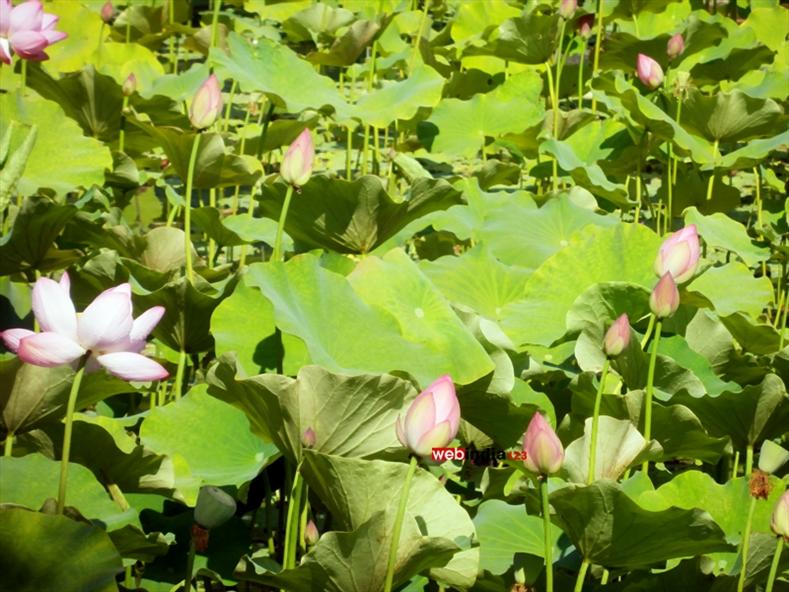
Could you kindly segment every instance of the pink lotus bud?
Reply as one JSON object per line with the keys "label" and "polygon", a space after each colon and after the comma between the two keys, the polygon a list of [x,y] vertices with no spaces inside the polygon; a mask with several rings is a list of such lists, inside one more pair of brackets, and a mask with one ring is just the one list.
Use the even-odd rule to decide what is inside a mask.
{"label": "pink lotus bud", "polygon": [[303,186],[310,178],[312,173],[313,163],[315,153],[311,133],[306,127],[289,147],[282,161],[280,169],[280,174],[286,182],[297,187]]}
{"label": "pink lotus bud", "polygon": [[691,224],[674,233],[663,241],[653,267],[657,275],[661,276],[669,271],[676,282],[680,284],[692,278],[699,264],[700,252],[699,239],[695,225]]}
{"label": "pink lotus bud", "polygon": [[578,5],[577,0],[561,0],[560,6],[558,11],[560,16],[566,20],[571,18],[577,9]]}
{"label": "pink lotus bud", "polygon": [[776,535],[781,536],[789,543],[789,490],[786,490],[777,503],[771,517],[771,528]]}
{"label": "pink lotus bud", "polygon": [[460,418],[460,407],[452,380],[449,375],[444,375],[435,381],[414,399],[407,412],[403,422],[399,416],[396,425],[396,432],[400,442],[415,454],[421,456],[429,456],[434,447],[444,447],[452,441],[458,431]]}
{"label": "pink lotus bud", "polygon": [[555,432],[544,418],[542,414],[538,412],[533,415],[523,439],[523,450],[526,456],[524,463],[528,470],[543,475],[555,474],[561,467],[564,459],[564,449],[561,442]]}
{"label": "pink lotus bud", "polygon": [[308,427],[302,434],[302,445],[306,448],[313,448],[316,443],[316,436],[315,432],[312,427]]}
{"label": "pink lotus bud", "polygon": [[638,77],[644,85],[651,89],[659,87],[663,80],[664,74],[660,65],[653,59],[643,54],[638,54],[637,63],[637,73]]}
{"label": "pink lotus bud", "polygon": [[667,44],[667,54],[669,58],[673,60],[684,52],[685,46],[683,37],[681,33],[677,33],[670,38]]}
{"label": "pink lotus bud", "polygon": [[679,293],[675,282],[670,272],[666,272],[657,283],[650,296],[649,301],[651,311],[659,318],[665,318],[674,314],[678,308],[680,301]]}
{"label": "pink lotus bud", "polygon": [[627,314],[621,314],[607,331],[604,340],[603,349],[607,356],[612,357],[618,356],[628,344],[630,339],[630,329],[629,320]]}
{"label": "pink lotus bud", "polygon": [[309,520],[305,526],[304,535],[304,539],[307,546],[314,546],[318,542],[320,535],[316,525],[313,520]]}
{"label": "pink lotus bud", "polygon": [[590,36],[591,34],[595,19],[594,14],[587,14],[580,17],[577,22],[578,32],[582,37],[586,38]]}
{"label": "pink lotus bud", "polygon": [[122,88],[122,92],[124,96],[128,97],[132,95],[136,91],[137,85],[137,81],[136,76],[132,73],[130,73],[123,83]]}
{"label": "pink lotus bud", "polygon": [[214,74],[211,74],[198,90],[195,95],[189,110],[189,117],[190,121],[195,128],[199,130],[210,127],[215,121],[221,112],[222,106],[222,98],[221,91],[218,80]]}
{"label": "pink lotus bud", "polygon": [[109,0],[101,7],[101,17],[105,24],[109,24],[113,19],[115,12],[112,2]]}

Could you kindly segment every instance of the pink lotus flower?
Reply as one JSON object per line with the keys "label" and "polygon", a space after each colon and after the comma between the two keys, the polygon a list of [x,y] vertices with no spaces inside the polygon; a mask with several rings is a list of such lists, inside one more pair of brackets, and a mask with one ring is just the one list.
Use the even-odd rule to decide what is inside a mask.
{"label": "pink lotus flower", "polygon": [[581,36],[585,38],[591,36],[592,28],[594,24],[595,16],[594,14],[585,14],[578,19],[577,24],[578,32]]}
{"label": "pink lotus flower", "polygon": [[668,271],[677,283],[681,284],[693,277],[699,264],[700,252],[699,238],[695,224],[691,224],[672,234],[663,241],[653,267],[657,275],[662,276]]}
{"label": "pink lotus flower", "polygon": [[666,272],[657,283],[650,296],[649,301],[651,311],[659,318],[665,318],[674,314],[678,308],[680,301],[679,291],[671,273]]}
{"label": "pink lotus flower", "polygon": [[618,356],[628,344],[630,339],[630,329],[629,320],[627,314],[621,314],[611,326],[606,333],[604,340],[604,344],[603,349],[607,356],[611,357]]}
{"label": "pink lotus flower", "polygon": [[305,526],[304,535],[305,543],[309,546],[314,546],[318,541],[320,537],[320,534],[314,521],[310,519]]}
{"label": "pink lotus flower", "polygon": [[312,172],[315,152],[312,137],[310,130],[306,127],[289,147],[283,159],[280,169],[280,174],[286,182],[297,187],[300,187],[307,183],[311,176]]}
{"label": "pink lotus flower", "polygon": [[0,0],[0,61],[10,65],[14,53],[27,60],[40,61],[48,59],[48,55],[44,51],[47,47],[67,37],[66,33],[54,30],[59,18],[56,15],[44,12],[40,0],[29,0],[12,8],[11,0]]}
{"label": "pink lotus flower", "polygon": [[558,12],[560,16],[566,20],[571,18],[577,9],[578,5],[578,0],[561,0]]}
{"label": "pink lotus flower", "polygon": [[528,470],[543,475],[555,474],[561,468],[564,458],[564,449],[562,444],[555,432],[544,418],[542,414],[538,412],[532,418],[523,439],[523,449],[525,456],[524,464]]}
{"label": "pink lotus flower", "polygon": [[444,447],[454,438],[459,428],[460,414],[460,407],[456,396],[454,384],[448,375],[444,375],[435,381],[414,399],[408,410],[404,422],[399,417],[396,423],[396,430],[399,441],[414,453],[420,456],[429,456],[433,447]]}
{"label": "pink lotus flower", "polygon": [[220,86],[216,75],[211,74],[201,86],[196,93],[189,109],[189,117],[190,121],[195,128],[199,130],[210,127],[216,120],[220,113],[222,108],[222,98]]}
{"label": "pink lotus flower", "polygon": [[124,81],[122,87],[122,92],[124,96],[128,97],[134,94],[136,90],[137,86],[137,81],[136,77],[134,73],[130,73]]}
{"label": "pink lotus flower", "polygon": [[107,0],[100,10],[100,15],[104,23],[110,24],[113,19],[115,12],[114,6],[110,0]]}
{"label": "pink lotus flower", "polygon": [[786,490],[777,503],[771,517],[771,528],[776,535],[781,536],[789,543],[789,490]]}
{"label": "pink lotus flower", "polygon": [[659,87],[663,80],[664,74],[660,65],[652,58],[643,54],[638,54],[636,71],[639,78],[644,85],[651,89]]}
{"label": "pink lotus flower", "polygon": [[92,370],[101,365],[110,373],[126,380],[149,381],[166,378],[169,374],[160,364],[140,354],[145,345],[145,340],[166,311],[160,306],[151,307],[134,320],[132,316],[131,289],[127,282],[103,292],[78,316],[69,295],[70,283],[68,274],[64,273],[59,283],[47,278],[40,278],[33,287],[32,300],[33,312],[42,330],[39,334],[26,329],[9,329],[0,334],[7,348],[17,353],[24,362],[45,367],[52,367],[70,363],[88,354],[86,369]]}
{"label": "pink lotus flower", "polygon": [[673,60],[684,52],[685,46],[683,37],[681,33],[677,33],[671,37],[667,43],[667,56]]}

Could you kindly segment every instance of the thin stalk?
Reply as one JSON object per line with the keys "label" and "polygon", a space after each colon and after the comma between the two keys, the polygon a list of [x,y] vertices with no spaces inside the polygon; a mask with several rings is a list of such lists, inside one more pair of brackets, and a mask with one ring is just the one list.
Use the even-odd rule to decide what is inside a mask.
{"label": "thin stalk", "polygon": [[[713,187],[715,179],[715,170],[714,167],[708,182],[708,186],[707,191],[706,198],[707,202],[712,200]],[[713,160],[717,161],[718,144],[718,140],[716,139],[713,145]]]}
{"label": "thin stalk", "polygon": [[192,257],[191,232],[191,207],[193,182],[195,166],[199,149],[201,134],[197,132],[194,138],[188,166],[185,194],[184,215],[184,242],[186,269],[186,276],[191,283],[194,279]]}
{"label": "thin stalk", "polygon": [[4,448],[3,457],[11,457],[12,455],[14,435],[13,432],[9,432],[6,437],[4,444]]}
{"label": "thin stalk", "polygon": [[367,88],[368,92],[372,90],[375,82],[376,67],[377,49],[377,42],[373,42],[370,59],[370,68],[368,73]]}
{"label": "thin stalk", "polygon": [[387,566],[384,587],[384,592],[391,592],[393,585],[393,579],[402,526],[404,520],[411,483],[417,467],[417,457],[411,456],[408,470],[401,493],[393,530],[392,538],[387,561]]}
{"label": "thin stalk", "polygon": [[219,13],[221,6],[221,0],[213,0],[213,9],[211,27],[210,47],[212,48],[216,46],[217,42],[218,32],[218,21]]}
{"label": "thin stalk", "polygon": [[610,571],[604,568],[603,571],[600,584],[603,585],[607,584],[610,576]]}
{"label": "thin stalk", "polygon": [[298,547],[303,554],[307,551],[306,546],[305,533],[307,524],[309,507],[308,500],[308,487],[305,483],[304,489],[302,509],[300,514],[298,534]]}
{"label": "thin stalk", "polygon": [[641,169],[641,164],[640,159],[637,165],[636,179],[635,177],[636,185],[636,207],[634,223],[639,224],[639,217],[642,201]]}
{"label": "thin stalk", "polygon": [[[678,127],[681,123],[682,103],[682,95],[680,94],[677,104],[677,107],[675,119]],[[673,175],[671,181],[676,186],[678,163],[679,161],[676,155],[671,154],[674,158],[674,166]]]}
{"label": "thin stalk", "polygon": [[[650,356],[648,371],[645,400],[644,405],[644,437],[647,443],[651,440],[652,406],[652,401],[654,389],[654,377],[658,346],[661,337],[662,321],[657,318],[655,326],[655,335]],[[646,473],[648,469],[648,461],[644,461],[642,465],[642,472]]]}
{"label": "thin stalk", "polygon": [[648,342],[655,325],[656,318],[654,315],[650,315],[648,325],[645,333],[641,340],[640,345],[643,350]]}
{"label": "thin stalk", "polygon": [[583,105],[583,73],[586,49],[585,39],[582,37],[580,41],[580,55],[578,75],[578,110],[582,109]]}
{"label": "thin stalk", "polygon": [[753,516],[755,511],[757,498],[751,495],[747,519],[743,535],[741,551],[742,555],[741,569],[738,580],[737,592],[743,592],[745,583],[750,542],[750,538],[752,527]]}
{"label": "thin stalk", "polygon": [[185,373],[186,359],[186,353],[182,346],[179,356],[173,388],[173,399],[177,401],[181,398],[182,394],[184,373]]}
{"label": "thin stalk", "polygon": [[[250,192],[249,200],[249,204],[247,212],[247,216],[250,221],[254,218],[255,204],[255,199],[259,184],[255,184],[252,188]],[[249,245],[245,244],[241,246],[239,263],[239,267],[242,268],[246,265],[247,249]]]}
{"label": "thin stalk", "polygon": [[196,547],[194,537],[190,534],[190,545],[187,558],[187,562],[186,569],[184,587],[184,592],[191,592],[191,583],[193,572],[195,555],[196,553]]}
{"label": "thin stalk", "polygon": [[346,175],[346,180],[351,182],[351,160],[352,138],[352,129],[350,124],[347,126],[346,139],[345,169]]}
{"label": "thin stalk", "polygon": [[120,121],[119,140],[119,144],[118,148],[119,152],[124,152],[125,144],[126,114],[128,107],[129,97],[124,95],[122,102],[122,107]]}
{"label": "thin stalk", "polygon": [[229,98],[225,106],[222,124],[222,131],[226,132],[229,127],[229,120],[231,113],[232,106],[235,95],[237,91],[237,87],[238,85],[237,80],[234,79],[232,83],[230,91]]}
{"label": "thin stalk", "polygon": [[273,252],[271,260],[277,262],[282,260],[282,250],[281,246],[283,230],[288,212],[294,189],[293,185],[288,184],[284,201],[280,215],[275,239],[275,243],[273,248]]}
{"label": "thin stalk", "polygon": [[[430,0],[424,0],[423,5],[423,10],[421,16],[420,15],[419,27],[415,36],[414,36],[412,49],[408,64],[409,70],[413,70],[413,63],[419,48],[419,44],[427,17]],[[505,78],[506,80],[506,73]]]}
{"label": "thin stalk", "polygon": [[[171,30],[170,36],[168,39],[168,62],[170,65],[170,69],[171,73],[176,73],[177,69],[176,40],[175,35],[173,35]],[[168,0],[168,24],[172,30],[174,23],[174,8],[175,0]]]}
{"label": "thin stalk", "polygon": [[305,483],[300,473],[300,464],[296,469],[292,484],[290,498],[288,502],[287,517],[285,532],[285,536],[283,562],[283,569],[293,569],[296,565],[296,553],[298,540],[301,500],[304,494],[305,487]]}
{"label": "thin stalk", "polygon": [[548,494],[548,478],[545,474],[540,481],[540,486],[542,506],[544,541],[544,555],[546,582],[546,592],[553,592],[553,566],[552,553],[553,547],[551,539],[550,526],[551,526],[550,517],[550,508]]}
{"label": "thin stalk", "polygon": [[733,465],[732,470],[732,474],[731,478],[734,479],[737,477],[739,466],[740,453],[738,449],[734,454]]}
{"label": "thin stalk", "polygon": [[65,418],[65,425],[60,468],[59,483],[57,501],[57,513],[62,515],[65,506],[70,452],[73,426],[73,416],[80,387],[84,372],[85,363],[86,359],[84,358],[79,362],[79,367],[74,377],[69,394]]}
{"label": "thin stalk", "polygon": [[[562,56],[563,56],[562,48],[566,27],[566,20],[562,19],[560,30],[559,42],[557,48],[555,60],[556,60],[555,95],[557,103],[557,108],[560,101],[560,85],[563,62]],[[556,135],[558,128],[558,112],[554,114],[554,136]]]}
{"label": "thin stalk", "polygon": [[125,43],[130,43],[131,31],[131,21],[127,14],[127,18],[125,32]]}
{"label": "thin stalk", "polygon": [[753,460],[754,450],[752,444],[748,444],[746,447],[745,470],[744,474],[746,478],[750,478],[752,472],[753,466]]}
{"label": "thin stalk", "polygon": [[588,559],[584,558],[581,564],[577,577],[574,589],[574,592],[582,592],[585,578],[590,562]]}
{"label": "thin stalk", "polygon": [[[548,80],[549,94],[553,115],[553,134],[554,139],[557,139],[559,115],[558,110],[558,102],[554,85],[554,82],[550,64],[546,62],[545,66]],[[553,172],[552,183],[553,191],[558,191],[558,164],[555,158],[553,160]]]}
{"label": "thin stalk", "polygon": [[597,390],[594,404],[591,433],[591,447],[589,455],[589,462],[587,484],[593,483],[596,467],[596,450],[598,437],[599,419],[602,395],[606,378],[609,370],[610,361],[607,357],[604,361],[599,384]]}
{"label": "thin stalk", "polygon": [[779,536],[777,539],[776,548],[771,565],[766,587],[764,592],[773,592],[774,583],[776,578],[782,552],[784,541],[783,537]]}
{"label": "thin stalk", "polygon": [[374,163],[373,172],[376,174],[380,174],[381,162],[381,153],[379,143],[379,130],[376,126],[372,126],[373,135],[372,139],[373,145],[373,165]]}
{"label": "thin stalk", "polygon": [[[208,247],[208,267],[213,269],[214,260],[216,256],[216,252],[217,248],[216,242],[213,238],[209,238]],[[216,196],[216,188],[211,187],[209,191],[209,206],[212,208],[216,208],[217,199]]]}
{"label": "thin stalk", "polygon": [[[597,26],[595,44],[592,73],[590,79],[594,79],[597,73],[599,66],[599,59],[603,29],[603,0],[598,0],[595,21]],[[592,101],[592,113],[595,114],[597,106],[596,102],[596,98],[593,94]]]}
{"label": "thin stalk", "polygon": [[[235,185],[231,205],[231,214],[235,215],[238,209],[239,203],[240,185]],[[242,135],[240,143],[238,153],[243,154],[245,153],[246,135]],[[246,109],[243,126],[245,128],[248,126],[251,115],[251,109]],[[261,118],[262,116],[262,110],[261,112]]]}

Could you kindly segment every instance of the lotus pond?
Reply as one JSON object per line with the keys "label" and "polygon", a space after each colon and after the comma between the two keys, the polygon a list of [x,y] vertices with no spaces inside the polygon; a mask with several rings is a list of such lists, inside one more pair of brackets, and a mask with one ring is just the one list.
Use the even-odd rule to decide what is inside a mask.
{"label": "lotus pond", "polygon": [[789,164],[789,10],[774,0],[89,0],[0,0],[0,557],[0,589],[10,592],[210,591],[378,592],[789,591],[789,275]]}

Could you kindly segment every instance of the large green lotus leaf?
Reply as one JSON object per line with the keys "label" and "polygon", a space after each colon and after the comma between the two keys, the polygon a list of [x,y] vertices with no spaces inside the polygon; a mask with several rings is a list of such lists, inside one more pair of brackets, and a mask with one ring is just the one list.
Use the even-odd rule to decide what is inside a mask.
{"label": "large green lotus leaf", "polygon": [[[61,195],[82,188],[89,188],[95,184],[103,185],[105,169],[112,169],[112,157],[109,149],[97,139],[84,136],[78,124],[67,116],[59,105],[28,90],[20,93],[5,93],[0,96],[0,138],[4,134],[11,122],[28,126],[37,125],[36,140],[17,186],[18,192],[23,195],[33,195],[40,188],[48,188]],[[12,134],[10,152],[17,150],[24,138],[24,134]],[[53,155],[57,156],[56,167],[52,161]]]}
{"label": "large green lotus leaf", "polygon": [[304,451],[303,434],[310,427],[315,435],[314,450],[341,456],[364,457],[376,456],[401,447],[395,434],[394,425],[403,406],[417,394],[413,386],[404,380],[388,375],[368,375],[346,376],[332,373],[318,366],[306,366],[301,368],[296,379],[274,374],[265,374],[239,380],[235,376],[235,366],[224,360],[213,368],[208,379],[211,385],[209,393],[243,410],[257,433],[268,434],[280,450],[292,460],[300,460]]}
{"label": "large green lotus leaf", "polygon": [[533,65],[543,64],[551,58],[555,51],[558,40],[560,16],[556,13],[542,14],[535,10],[523,13],[519,16],[505,20],[491,34],[486,45],[481,47],[471,46],[465,50],[465,55],[493,55],[504,60]]}
{"label": "large green lotus leaf", "polygon": [[[750,168],[759,164],[769,155],[789,143],[789,131],[785,131],[777,135],[766,138],[752,140],[740,148],[726,154],[715,163],[718,168],[729,170],[738,170]],[[789,78],[783,82],[789,84]]]}
{"label": "large green lotus leaf", "polygon": [[175,467],[176,487],[189,505],[194,505],[200,486],[204,484],[239,486],[255,477],[262,468],[277,458],[278,453],[275,445],[263,441],[253,434],[245,414],[229,405],[207,394],[207,385],[200,385],[191,389],[187,395],[175,403],[153,409],[144,420],[140,429],[140,440],[147,449],[172,457]]}
{"label": "large green lotus leaf", "polygon": [[398,120],[409,120],[415,116],[420,107],[432,108],[436,106],[441,99],[444,78],[431,67],[424,65],[411,73],[405,80],[392,83],[361,97],[356,104],[350,110],[350,115],[366,124],[382,128]]}
{"label": "large green lotus leaf", "polygon": [[335,7],[321,3],[312,5],[288,18],[283,24],[283,29],[289,38],[299,42],[310,41],[316,42],[321,38],[325,39],[325,36],[333,38],[338,30],[353,23],[355,19],[354,12],[342,7]]}
{"label": "large green lotus leaf", "polygon": [[[443,210],[459,202],[459,193],[444,180],[428,179],[419,179],[414,182],[409,193],[403,201],[397,202],[386,191],[380,178],[367,174],[352,182],[321,176],[314,177],[293,197],[284,228],[293,239],[309,247],[318,247],[344,253],[367,253],[394,235],[409,223],[436,210]],[[265,215],[273,219],[278,220],[284,200],[287,187],[283,182],[270,185],[264,185],[260,205]]]}
{"label": "large green lotus leaf", "polygon": [[431,151],[470,158],[475,156],[489,138],[498,138],[509,133],[518,133],[541,122],[545,112],[541,97],[542,81],[539,75],[531,70],[513,75],[504,83],[489,93],[475,95],[469,100],[445,99],[437,105],[420,133],[427,138],[432,137]]}
{"label": "large green lotus leaf", "polygon": [[56,76],[62,73],[78,71],[95,57],[98,41],[104,26],[98,10],[86,3],[76,2],[69,0],[54,0],[47,3],[46,12],[56,14],[59,18],[56,29],[69,33],[67,38],[52,45],[47,48],[49,59],[43,62],[44,67],[51,73]]}
{"label": "large green lotus leaf", "polygon": [[210,74],[210,69],[208,65],[204,63],[194,64],[188,69],[177,74],[166,74],[153,81],[152,85],[148,88],[141,88],[140,93],[144,98],[152,98],[157,95],[161,95],[179,103],[191,100],[199,88]]}
{"label": "large green lotus leaf", "polygon": [[553,493],[550,499],[566,532],[583,557],[594,563],[611,568],[634,569],[670,559],[728,550],[732,549],[725,539],[724,533],[708,514],[698,509],[685,510],[673,507],[658,511],[651,511],[630,498],[614,481],[602,480],[585,487],[569,486]]}
{"label": "large green lotus leaf", "polygon": [[[443,298],[413,263],[404,261],[397,256],[384,260],[370,257],[363,273],[356,277],[353,287],[345,277],[321,267],[319,259],[311,254],[292,258],[287,264],[252,264],[249,269],[250,282],[255,284],[272,303],[277,324],[284,334],[298,338],[301,344],[295,361],[302,365],[303,357],[336,373],[385,373],[395,370],[410,372],[425,387],[441,374],[449,373],[458,384],[470,383],[493,370],[493,364],[481,346],[467,331]],[[370,280],[377,281],[382,272],[391,274],[381,286],[370,285]],[[289,366],[289,349],[286,343],[285,367]],[[368,294],[374,302],[366,301]]]}
{"label": "large green lotus leaf", "polygon": [[733,261],[722,266],[710,268],[688,285],[687,289],[691,295],[700,294],[702,304],[706,299],[720,316],[726,316],[739,312],[743,312],[755,319],[759,317],[764,309],[773,301],[774,295],[770,279],[764,276],[755,278],[751,270],[744,264],[738,261]]}
{"label": "large green lotus leaf", "polygon": [[453,303],[470,308],[482,316],[491,319],[497,318],[502,307],[520,298],[529,275],[529,271],[518,267],[502,264],[485,246],[479,245],[459,256],[445,256],[433,261],[421,261],[419,266],[435,286]]}
{"label": "large green lotus leaf", "polygon": [[[516,562],[516,555],[524,553],[542,558],[545,554],[544,539],[544,523],[541,517],[527,514],[524,505],[511,505],[501,500],[484,501],[478,508],[474,523],[480,543],[480,569],[489,571],[497,575],[505,573]],[[562,532],[560,528],[552,524],[550,527],[554,561],[561,556],[561,550],[557,544]]]}
{"label": "large green lotus leaf", "polygon": [[[398,505],[408,466],[404,463],[338,457],[307,450],[304,454],[303,469],[306,480],[312,489],[326,505],[339,528],[350,531],[359,528],[377,512],[385,509],[387,524],[394,518],[393,508]],[[474,525],[466,512],[436,478],[423,469],[417,469],[409,493],[405,520],[412,524],[416,521],[422,536],[448,539],[461,549],[444,567],[430,569],[431,578],[463,590],[471,586],[476,578],[479,560],[479,548],[475,546],[476,535]]]}
{"label": "large green lotus leaf", "polygon": [[174,540],[174,536],[171,532],[165,535],[160,532],[145,533],[138,526],[128,525],[122,528],[112,531],[109,535],[114,546],[124,559],[124,565],[134,565],[137,561],[152,562],[157,557],[167,554]]}
{"label": "large green lotus leaf", "polygon": [[206,206],[192,209],[192,219],[195,225],[220,246],[239,246],[246,242],[237,234],[225,226],[223,216],[217,208]]}
{"label": "large green lotus leaf", "polygon": [[56,588],[61,592],[113,592],[118,589],[114,578],[123,568],[121,558],[109,537],[100,527],[90,525],[59,515],[50,515],[18,508],[2,508],[0,512],[0,568],[5,582],[12,586],[13,592],[39,592],[52,589],[53,583],[57,582]]}
{"label": "large green lotus leaf", "polygon": [[[56,497],[61,462],[49,459],[38,453],[34,453],[21,457],[0,457],[0,472],[4,476],[0,482],[0,503],[18,504],[33,509],[39,509],[48,498]],[[83,516],[105,526],[107,530],[114,530],[128,524],[137,522],[137,512],[132,509],[123,511],[114,503],[101,484],[87,468],[75,463],[69,463],[68,486],[66,493],[66,505],[76,507]]]}
{"label": "large green lotus leaf", "polygon": [[359,19],[343,30],[326,51],[311,52],[306,58],[312,63],[333,66],[352,66],[358,59],[363,51],[368,47],[379,32],[387,23],[391,16],[385,15],[372,20]]}
{"label": "large green lotus leaf", "polygon": [[784,382],[776,374],[768,374],[760,384],[744,387],[740,393],[727,391],[717,396],[705,395],[698,398],[684,392],[674,396],[672,401],[689,407],[701,421],[709,433],[714,436],[730,436],[736,449],[744,451],[747,445],[754,445],[765,439],[784,435],[789,424],[789,399]]}
{"label": "large green lotus leaf", "polygon": [[772,354],[778,351],[781,345],[780,334],[772,324],[756,321],[751,317],[742,313],[735,313],[726,317],[721,317],[720,320],[738,343],[746,351],[758,354]]}
{"label": "large green lotus leaf", "polygon": [[641,225],[619,224],[611,227],[587,226],[569,238],[568,245],[544,262],[528,279],[522,298],[506,306],[500,317],[502,328],[516,345],[534,344],[549,346],[566,332],[566,315],[576,298],[595,283],[616,281],[633,283],[651,290],[655,281],[652,265],[660,243],[659,237]]}
{"label": "large green lotus leaf", "polygon": [[[243,92],[263,92],[278,106],[290,112],[299,112],[308,108],[319,109],[329,106],[340,112],[347,107],[334,82],[330,78],[319,75],[310,63],[302,59],[285,45],[275,43],[265,38],[258,38],[254,46],[234,31],[227,37],[228,53],[212,49],[209,60],[222,78],[236,80]],[[305,89],[309,89],[309,93],[304,93]]]}
{"label": "large green lotus leaf", "polygon": [[112,78],[121,86],[132,72],[137,80],[137,92],[150,89],[156,80],[164,74],[164,67],[157,59],[156,54],[150,49],[137,43],[104,43],[96,53],[93,61],[97,70],[103,74]]}
{"label": "large green lotus leaf", "polygon": [[664,29],[659,36],[648,38],[622,31],[618,31],[606,37],[605,43],[606,51],[600,53],[600,67],[604,70],[621,70],[627,72],[632,72],[636,69],[638,54],[653,56],[665,70],[670,62],[666,54],[666,45],[671,35]]}
{"label": "large green lotus leaf", "polygon": [[[741,389],[738,383],[722,380],[711,365],[701,354],[697,353],[681,335],[664,336],[659,341],[658,353],[659,368],[672,376],[661,377],[656,370],[656,386],[668,392],[676,392],[682,388],[686,388],[680,375],[684,371],[691,373],[703,384],[703,391],[714,396],[728,390],[738,393]],[[667,390],[673,385],[674,390]],[[638,386],[644,387],[645,383]]]}
{"label": "large green lotus leaf", "polygon": [[696,55],[690,63],[683,62],[682,69],[689,69],[692,78],[698,85],[718,85],[723,80],[737,81],[744,75],[750,71],[761,69],[766,64],[771,62],[775,56],[774,52],[760,43],[753,31],[745,27],[738,27],[733,31],[729,31],[729,35],[716,46],[707,48]]}
{"label": "large green lotus leaf", "polygon": [[461,43],[475,37],[485,34],[489,28],[500,25],[506,19],[519,16],[520,12],[516,7],[512,6],[505,0],[489,0],[485,3],[477,2],[463,2],[459,4],[451,26],[451,37],[457,43]]}
{"label": "large green lotus leaf", "polygon": [[755,99],[736,89],[729,92],[720,92],[711,97],[703,95],[697,90],[691,90],[683,102],[682,115],[682,126],[712,142],[716,141],[724,143],[745,141],[765,136],[773,136],[776,131],[784,131],[786,119],[782,108],[772,99]]}
{"label": "large green lotus leaf", "polygon": [[695,223],[699,233],[709,247],[722,248],[733,252],[740,256],[745,263],[750,267],[769,258],[770,254],[769,248],[756,246],[751,239],[744,225],[732,218],[720,213],[713,214],[706,216],[700,213],[694,206],[685,211],[684,216],[686,225]]}
{"label": "large green lotus leaf", "polygon": [[[255,218],[248,215],[237,214],[231,215],[221,220],[224,227],[232,233],[238,236],[243,243],[247,243],[264,242],[270,245],[274,244],[278,223],[268,218]],[[291,238],[283,232],[282,241],[283,250],[288,251],[293,249],[293,243]]]}

